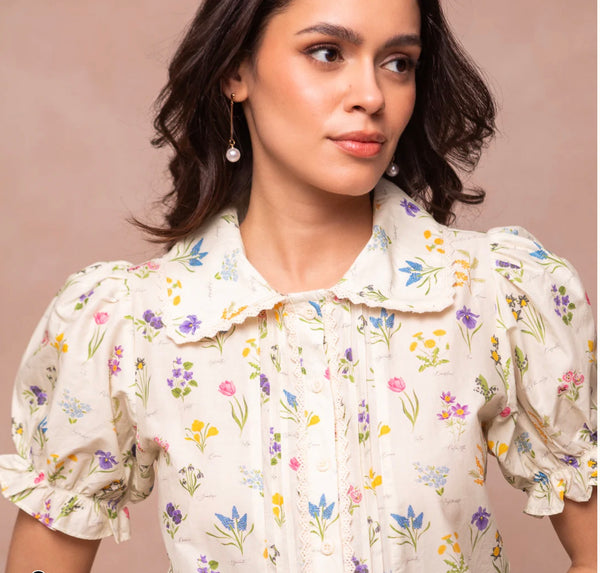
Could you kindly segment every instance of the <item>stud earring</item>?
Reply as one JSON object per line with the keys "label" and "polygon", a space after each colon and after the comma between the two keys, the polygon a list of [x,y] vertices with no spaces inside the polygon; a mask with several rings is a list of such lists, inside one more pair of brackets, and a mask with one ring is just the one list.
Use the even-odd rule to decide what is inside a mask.
{"label": "stud earring", "polygon": [[233,113],[235,97],[235,93],[232,93],[230,99],[230,129],[229,146],[226,152],[226,160],[232,163],[236,163],[241,157],[241,153],[239,149],[235,146],[236,144],[235,140],[233,136]]}
{"label": "stud earring", "polygon": [[395,162],[393,158],[392,160],[386,169],[385,173],[390,177],[394,177],[398,175],[400,170],[398,165]]}

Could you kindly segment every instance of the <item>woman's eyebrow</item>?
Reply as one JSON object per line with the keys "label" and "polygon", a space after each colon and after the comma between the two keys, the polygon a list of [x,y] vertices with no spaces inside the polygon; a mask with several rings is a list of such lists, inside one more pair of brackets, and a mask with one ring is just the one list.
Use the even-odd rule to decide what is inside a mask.
{"label": "woman's eyebrow", "polygon": [[[364,42],[362,35],[351,29],[343,26],[322,22],[303,29],[295,34],[300,35],[310,33],[317,33],[338,38],[342,40],[358,46]],[[399,34],[386,41],[383,47],[386,48],[412,45],[421,47],[421,40],[419,35],[415,34]]]}

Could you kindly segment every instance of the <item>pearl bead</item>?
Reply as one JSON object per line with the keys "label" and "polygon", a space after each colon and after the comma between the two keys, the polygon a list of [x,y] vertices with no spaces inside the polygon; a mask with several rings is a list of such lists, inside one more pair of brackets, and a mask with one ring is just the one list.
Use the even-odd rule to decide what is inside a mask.
{"label": "pearl bead", "polygon": [[240,160],[241,154],[240,150],[234,147],[229,147],[226,153],[226,158],[229,162],[234,163]]}
{"label": "pearl bead", "polygon": [[398,165],[393,162],[392,163],[391,162],[386,170],[386,174],[391,177],[394,177],[398,175],[400,170],[398,166]]}

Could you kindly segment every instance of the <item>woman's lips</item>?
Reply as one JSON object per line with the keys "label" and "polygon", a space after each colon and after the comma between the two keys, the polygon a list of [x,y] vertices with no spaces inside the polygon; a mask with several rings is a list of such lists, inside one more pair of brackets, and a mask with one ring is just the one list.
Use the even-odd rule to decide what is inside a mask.
{"label": "woman's lips", "polygon": [[345,152],[358,157],[372,157],[376,155],[381,151],[385,138],[382,134],[376,133],[353,132],[330,138],[334,143]]}

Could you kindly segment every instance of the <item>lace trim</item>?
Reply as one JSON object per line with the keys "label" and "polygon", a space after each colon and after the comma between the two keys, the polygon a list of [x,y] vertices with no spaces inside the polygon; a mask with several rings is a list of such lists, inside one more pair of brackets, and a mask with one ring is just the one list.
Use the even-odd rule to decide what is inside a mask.
{"label": "lace trim", "polygon": [[[300,533],[300,553],[302,558],[301,569],[302,573],[312,573],[312,553],[310,541],[310,527],[308,509],[307,476],[306,460],[307,456],[307,428],[305,423],[297,424],[298,432],[298,453],[300,465],[296,473],[298,481],[298,493],[297,504],[301,528]],[[287,337],[291,359],[293,363],[293,370],[295,382],[296,396],[299,412],[305,412],[305,382],[302,372],[301,358],[297,341],[296,321],[298,314],[292,301],[286,301],[291,305],[293,312],[285,314],[284,323],[287,330]]]}
{"label": "lace trim", "polygon": [[348,444],[345,409],[339,372],[336,366],[339,356],[339,337],[335,323],[333,295],[329,294],[322,307],[325,341],[326,345],[325,350],[330,373],[330,379],[334,397],[335,429],[335,443],[338,478],[338,485],[343,548],[342,549],[345,573],[354,573],[355,567],[352,561],[353,554],[352,543],[352,517],[350,513],[350,498],[346,494],[349,489],[349,459],[350,453]]}

